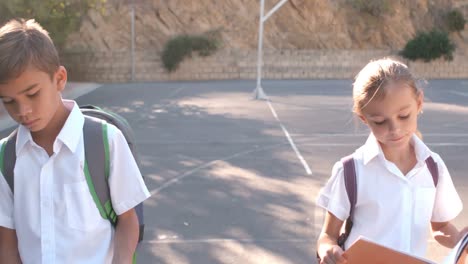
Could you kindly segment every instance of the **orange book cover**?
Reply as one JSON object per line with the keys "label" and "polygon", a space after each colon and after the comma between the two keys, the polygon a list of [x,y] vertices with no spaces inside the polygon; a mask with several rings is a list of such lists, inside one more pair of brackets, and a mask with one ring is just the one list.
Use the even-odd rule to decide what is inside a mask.
{"label": "orange book cover", "polygon": [[348,264],[396,264],[394,263],[403,264],[436,264],[435,262],[398,251],[376,243],[364,237],[360,237],[356,242],[352,244],[350,248],[345,251],[345,255],[348,260]]}

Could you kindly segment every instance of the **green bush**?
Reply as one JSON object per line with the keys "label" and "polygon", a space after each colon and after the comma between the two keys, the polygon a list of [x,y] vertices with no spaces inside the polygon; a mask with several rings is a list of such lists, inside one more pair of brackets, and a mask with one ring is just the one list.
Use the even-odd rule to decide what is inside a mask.
{"label": "green bush", "polygon": [[413,60],[421,59],[427,62],[442,57],[446,60],[453,60],[453,53],[455,49],[455,45],[450,40],[447,32],[436,30],[435,29],[429,32],[421,32],[416,35],[413,39],[408,42],[400,54],[404,57],[408,59]]}
{"label": "green bush", "polygon": [[390,10],[390,0],[350,0],[353,7],[359,11],[362,12],[368,13],[372,15],[377,17],[389,12]]}
{"label": "green bush", "polygon": [[215,52],[219,47],[218,41],[214,38],[202,35],[180,35],[170,40],[166,43],[162,53],[162,58],[163,66],[170,72],[176,70],[185,57],[190,57],[195,50],[201,56],[208,56]]}
{"label": "green bush", "polygon": [[466,21],[461,11],[456,9],[454,9],[447,14],[446,21],[448,28],[450,32],[462,31],[464,29]]}

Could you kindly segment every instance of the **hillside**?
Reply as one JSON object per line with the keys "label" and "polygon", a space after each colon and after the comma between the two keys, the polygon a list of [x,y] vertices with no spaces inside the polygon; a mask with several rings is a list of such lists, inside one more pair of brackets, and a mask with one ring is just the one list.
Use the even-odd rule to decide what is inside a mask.
{"label": "hillside", "polygon": [[[378,17],[360,11],[353,7],[350,0],[291,0],[267,21],[265,28],[265,48],[277,49],[401,49],[404,45],[417,31],[443,25],[443,15],[454,5],[468,5],[467,1],[433,0],[391,1],[388,10]],[[246,49],[255,49],[257,44],[259,1],[255,0],[199,0],[195,1],[179,0],[164,1],[160,0],[137,1],[135,28],[136,32],[136,45],[138,50],[161,50],[167,40],[176,35],[186,33],[201,33],[209,31],[218,30],[221,34],[225,48]],[[80,31],[70,36],[66,46],[68,50],[94,50],[99,51],[114,50],[128,50],[130,46],[130,6],[121,1],[109,1],[104,15],[92,11],[83,22]],[[463,50],[466,44],[460,36],[453,37]],[[269,10],[278,0],[266,0],[266,9]]]}

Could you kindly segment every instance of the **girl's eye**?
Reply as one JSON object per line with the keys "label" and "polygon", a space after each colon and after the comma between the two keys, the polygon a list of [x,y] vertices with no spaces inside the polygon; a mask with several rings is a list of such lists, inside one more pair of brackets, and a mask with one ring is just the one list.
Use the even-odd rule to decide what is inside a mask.
{"label": "girl's eye", "polygon": [[385,122],[385,120],[381,121],[377,121],[379,122],[375,121],[374,120],[374,124],[379,125],[383,125]]}
{"label": "girl's eye", "polygon": [[400,116],[399,118],[403,120],[406,119],[408,119],[410,115],[409,114],[405,116]]}

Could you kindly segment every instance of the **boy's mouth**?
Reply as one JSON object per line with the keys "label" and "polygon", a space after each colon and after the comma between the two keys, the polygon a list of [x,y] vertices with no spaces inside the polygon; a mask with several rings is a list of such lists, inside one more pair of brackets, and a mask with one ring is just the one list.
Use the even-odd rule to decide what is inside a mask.
{"label": "boy's mouth", "polygon": [[30,127],[34,125],[39,119],[36,119],[34,120],[26,122],[23,122],[22,125],[28,127]]}

